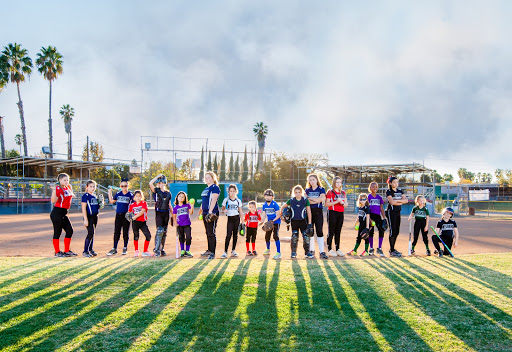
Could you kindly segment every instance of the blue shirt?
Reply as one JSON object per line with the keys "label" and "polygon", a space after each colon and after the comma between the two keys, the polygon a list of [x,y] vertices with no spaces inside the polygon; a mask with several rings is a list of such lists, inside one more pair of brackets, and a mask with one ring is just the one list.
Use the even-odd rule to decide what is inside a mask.
{"label": "blue shirt", "polygon": [[[201,206],[203,211],[203,214],[208,214],[210,205],[210,201],[212,196],[212,194],[219,194],[220,196],[220,189],[216,184],[212,184],[211,186],[205,188],[201,194],[202,202]],[[216,201],[213,211],[213,213],[219,213],[218,201],[217,203]]]}
{"label": "blue shirt", "polygon": [[87,204],[86,208],[88,216],[89,215],[97,215],[99,212],[99,206],[98,199],[95,195],[87,193],[85,193],[82,197],[82,203],[86,203]]}
{"label": "blue shirt", "polygon": [[274,201],[273,201],[269,204],[266,202],[263,203],[262,209],[266,214],[268,220],[274,220],[274,224],[278,224],[282,223],[280,218],[276,219],[276,214],[280,209],[279,205]]}
{"label": "blue shirt", "polygon": [[128,212],[129,206],[133,200],[133,194],[130,190],[125,194],[121,191],[112,196],[115,201],[116,199],[116,213],[121,214]]}
{"label": "blue shirt", "polygon": [[[305,190],[306,196],[309,198],[319,198],[321,195],[326,193],[325,189],[322,187],[318,187],[314,190],[310,187]],[[315,204],[311,204],[310,207],[313,208],[318,208],[322,209],[323,207],[322,203],[319,203]]]}

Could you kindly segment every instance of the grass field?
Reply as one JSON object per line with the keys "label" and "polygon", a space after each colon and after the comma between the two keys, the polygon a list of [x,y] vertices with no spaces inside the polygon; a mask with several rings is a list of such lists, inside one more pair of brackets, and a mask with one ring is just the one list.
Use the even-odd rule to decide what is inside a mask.
{"label": "grass field", "polygon": [[89,350],[104,351],[368,351],[512,351],[512,253],[508,254],[460,256],[454,259],[440,258],[380,259],[333,261],[199,260],[164,260],[125,258],[117,260],[106,259],[0,258],[0,350],[73,351]]}

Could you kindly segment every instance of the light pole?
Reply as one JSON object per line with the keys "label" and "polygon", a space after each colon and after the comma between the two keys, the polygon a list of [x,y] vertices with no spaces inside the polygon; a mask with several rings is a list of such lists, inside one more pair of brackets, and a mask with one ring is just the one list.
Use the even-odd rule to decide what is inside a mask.
{"label": "light pole", "polygon": [[44,176],[45,180],[45,187],[44,192],[46,198],[47,192],[47,177],[48,179],[47,170],[47,157],[51,152],[49,147],[47,146],[43,146],[42,149],[42,151],[45,157],[45,172]]}

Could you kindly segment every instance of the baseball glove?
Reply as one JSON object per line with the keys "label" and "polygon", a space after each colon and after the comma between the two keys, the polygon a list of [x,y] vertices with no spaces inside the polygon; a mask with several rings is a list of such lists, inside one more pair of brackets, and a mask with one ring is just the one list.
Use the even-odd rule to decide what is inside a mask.
{"label": "baseball glove", "polygon": [[246,225],[244,223],[240,223],[238,227],[238,232],[240,236],[245,236],[245,231]]}
{"label": "baseball glove", "polygon": [[266,222],[262,225],[262,230],[266,232],[271,231],[272,231],[274,227],[274,223],[273,220],[270,220]]}
{"label": "baseball glove", "polygon": [[210,213],[205,216],[205,220],[208,222],[213,222],[217,220],[218,219],[218,215],[214,213]]}
{"label": "baseball glove", "polygon": [[387,219],[383,219],[385,220],[382,220],[381,225],[381,227],[383,231],[387,231],[388,227],[389,227]]}
{"label": "baseball glove", "polygon": [[314,231],[313,224],[308,224],[306,230],[305,234],[309,237],[313,237],[314,235]]}
{"label": "baseball glove", "polygon": [[363,240],[366,240],[369,236],[369,230],[366,228],[362,230],[360,236]]}
{"label": "baseball glove", "polygon": [[134,214],[131,212],[127,212],[125,215],[126,220],[131,221],[129,222],[133,221],[133,218]]}

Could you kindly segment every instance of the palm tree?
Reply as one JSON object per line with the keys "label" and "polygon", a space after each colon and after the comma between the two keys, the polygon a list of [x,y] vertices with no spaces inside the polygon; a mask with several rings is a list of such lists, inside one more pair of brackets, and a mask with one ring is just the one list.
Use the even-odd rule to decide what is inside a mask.
{"label": "palm tree", "polygon": [[48,121],[49,127],[49,139],[50,157],[53,158],[53,144],[52,121],[51,109],[52,95],[52,83],[63,71],[62,60],[62,55],[57,51],[55,47],[49,46],[46,48],[42,47],[40,51],[37,55],[36,63],[38,70],[49,83],[49,117]]}
{"label": "palm tree", "polygon": [[[0,92],[4,89],[8,82],[8,74],[6,61],[4,56],[0,56]],[[5,148],[4,138],[3,121],[4,116],[0,116],[0,141],[1,153],[1,157],[4,158],[6,157]],[[6,170],[6,166],[4,163],[4,170]]]}
{"label": "palm tree", "polygon": [[9,44],[3,49],[1,61],[7,66],[7,70],[9,75],[9,79],[11,83],[16,83],[19,101],[17,104],[19,109],[21,123],[21,127],[23,139],[24,153],[26,157],[28,155],[28,151],[23,106],[20,93],[20,83],[25,81],[25,78],[30,76],[32,72],[32,61],[28,55],[28,50],[21,48],[20,44],[15,43],[13,44]]}
{"label": "palm tree", "polygon": [[60,110],[60,114],[64,122],[65,126],[65,130],[68,135],[68,160],[72,160],[72,133],[71,124],[75,113],[73,108],[68,104],[62,106]]}
{"label": "palm tree", "polygon": [[21,146],[23,143],[23,136],[20,134],[16,134],[15,137],[15,143],[19,146],[20,150],[20,156],[21,154]]}
{"label": "palm tree", "polygon": [[259,122],[254,125],[253,131],[257,139],[258,143],[259,150],[258,155],[258,171],[261,171],[263,168],[263,157],[266,137],[268,133],[268,126],[263,123],[264,122]]}

